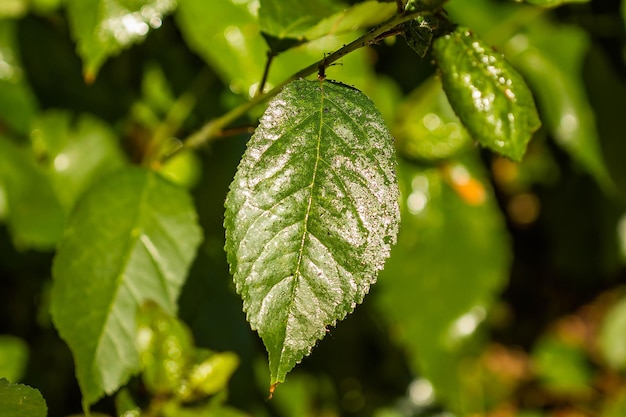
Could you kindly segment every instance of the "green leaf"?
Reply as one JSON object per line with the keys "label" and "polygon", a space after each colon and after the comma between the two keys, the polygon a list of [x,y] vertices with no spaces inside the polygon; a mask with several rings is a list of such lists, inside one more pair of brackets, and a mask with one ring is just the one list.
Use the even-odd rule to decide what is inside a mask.
{"label": "green leaf", "polygon": [[419,160],[437,160],[449,158],[468,146],[470,142],[470,137],[451,107],[438,78],[432,77],[424,83],[409,96],[397,112],[399,116],[393,133],[396,138],[396,148],[405,156]]}
{"label": "green leaf", "polygon": [[304,33],[305,39],[314,39],[333,34],[338,34],[346,32],[352,32],[377,25],[392,17],[396,11],[397,7],[395,3],[385,3],[371,0],[358,3],[323,19]]}
{"label": "green leaf", "polygon": [[462,349],[483,319],[497,292],[506,283],[510,261],[510,244],[504,220],[477,161],[478,157],[474,157],[439,168],[424,168],[399,160],[402,221],[398,241],[382,273],[374,294],[380,313],[390,324],[397,343],[405,349],[413,372],[431,381],[437,396],[449,406],[457,409],[461,389],[458,374]]}
{"label": "green leaf", "polygon": [[325,335],[325,326],[332,325],[354,309],[368,291],[395,241],[399,218],[392,139],[375,107],[363,94],[352,88],[327,82],[299,80],[288,85],[269,105],[243,157],[226,201],[226,251],[238,292],[242,295],[248,320],[263,340],[268,351],[272,386],[284,380],[287,373],[309,352],[316,341]]}
{"label": "green leaf", "polygon": [[38,390],[22,384],[15,384],[11,383],[5,379],[0,379],[0,417],[45,417],[47,414],[47,405],[41,394]]}
{"label": "green leaf", "polygon": [[611,183],[602,153],[594,116],[594,111],[586,95],[586,87],[580,75],[583,69],[583,64],[589,45],[589,40],[585,32],[573,26],[555,26],[544,20],[537,20],[528,29],[528,33],[515,35],[507,45],[508,56],[532,87],[541,108],[543,121],[558,144],[589,172],[595,177],[599,184],[608,187]]}
{"label": "green leaf", "polygon": [[176,6],[176,0],[67,0],[66,4],[72,35],[78,45],[78,52],[83,62],[83,71],[85,79],[89,82],[93,81],[104,62],[110,57],[116,55],[133,44],[143,41],[151,29],[155,29],[161,26],[163,17],[173,11]]}
{"label": "green leaf", "polygon": [[524,0],[528,3],[539,6],[544,7],[555,7],[563,4],[572,3],[586,3],[590,1],[591,0]]}
{"label": "green leaf", "polygon": [[232,375],[239,365],[239,359],[236,354],[229,352],[224,352],[218,353],[205,350],[199,349],[196,355],[196,364],[191,368],[187,378],[187,392],[183,392],[182,398],[186,401],[213,395],[225,389]]}
{"label": "green leaf", "polygon": [[431,44],[433,36],[433,28],[437,27],[437,24],[435,20],[421,16],[418,16],[417,18],[403,25],[405,39],[407,43],[420,57],[424,58]]}
{"label": "green leaf", "polygon": [[6,138],[0,136],[0,180],[5,190],[8,209],[7,221],[14,244],[21,249],[31,248],[41,250],[48,250],[53,248],[61,236],[65,220],[65,213],[49,179],[36,163],[33,153],[30,149],[16,146]]}
{"label": "green leaf", "polygon": [[68,212],[72,209],[77,199],[88,187],[102,176],[119,168],[125,163],[125,158],[115,135],[107,124],[92,116],[85,114],[78,117],[76,121],[72,123],[72,115],[66,112],[50,111],[40,115],[33,124],[33,131],[31,135],[31,140],[37,159],[51,181],[59,200]]}
{"label": "green leaf", "polygon": [[260,0],[259,17],[259,22],[262,31],[278,38],[291,38],[300,39],[304,38],[306,31],[314,26],[323,19],[341,10],[341,6],[334,1],[330,0]]}
{"label": "green leaf", "polygon": [[185,0],[180,2],[176,15],[178,25],[189,47],[200,55],[204,60],[210,64],[234,92],[248,92],[251,86],[260,81],[263,73],[267,47],[263,38],[260,34],[259,26],[256,17],[255,1],[247,0],[242,1],[228,0]]}
{"label": "green leaf", "polygon": [[3,377],[11,381],[15,382],[21,379],[24,373],[28,359],[29,354],[28,347],[22,339],[8,335],[0,335],[0,377]]}
{"label": "green leaf", "polygon": [[136,316],[138,307],[148,300],[152,300],[170,314],[175,314],[178,296],[201,238],[194,208],[188,193],[164,180],[156,173],[135,168],[128,168],[106,178],[87,191],[78,203],[59,245],[53,266],[53,286],[51,294],[51,310],[53,321],[61,336],[69,345],[74,356],[78,381],[83,395],[85,409],[104,394],[111,394],[139,369],[139,356],[135,346]]}
{"label": "green leaf", "polygon": [[609,310],[602,324],[598,342],[600,351],[609,365],[615,369],[622,369],[626,368],[626,296]]}
{"label": "green leaf", "polygon": [[490,149],[514,160],[521,160],[534,131],[540,127],[540,122],[531,93],[523,79],[504,59],[501,54],[497,53],[466,28],[459,27],[455,31],[436,40],[433,46],[433,51],[440,70],[443,86],[452,107],[474,139]]}
{"label": "green leaf", "polygon": [[137,346],[139,351],[142,370],[142,378],[149,392],[154,395],[170,395],[178,390],[191,360],[191,352],[193,344],[192,337],[188,329],[174,317],[165,312],[156,303],[148,302],[138,311]]}
{"label": "green leaf", "polygon": [[37,105],[36,100],[25,79],[22,66],[20,62],[17,41],[17,27],[16,22],[9,20],[0,20],[0,125],[5,124],[19,133],[25,134],[29,133],[31,121],[35,114]]}
{"label": "green leaf", "polygon": [[23,16],[27,12],[28,8],[28,0],[3,0],[0,4],[0,18],[18,18]]}
{"label": "green leaf", "polygon": [[562,394],[579,395],[589,391],[593,376],[591,368],[586,359],[585,352],[580,348],[566,343],[553,336],[547,336],[539,340],[533,350],[532,359],[532,365],[542,385],[551,391]]}

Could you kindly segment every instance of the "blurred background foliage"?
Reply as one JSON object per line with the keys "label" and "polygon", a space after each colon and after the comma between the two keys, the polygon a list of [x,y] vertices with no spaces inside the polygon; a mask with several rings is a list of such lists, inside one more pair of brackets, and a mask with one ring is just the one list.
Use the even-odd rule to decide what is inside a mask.
{"label": "blurred background foliage", "polygon": [[[250,331],[232,285],[223,250],[223,201],[259,109],[236,125],[235,133],[196,152],[182,151],[157,170],[193,193],[205,239],[179,301],[181,324],[168,324],[181,338],[164,342],[184,345],[198,365],[212,357],[210,351],[230,351],[219,356],[222,386],[230,377],[227,415],[284,416],[365,416],[618,417],[626,415],[626,141],[626,4],[618,0],[568,1],[528,1],[543,7],[505,0],[451,0],[444,6],[451,20],[473,29],[507,58],[527,80],[535,95],[543,124],[519,165],[478,148],[462,127],[441,90],[430,55],[422,59],[400,38],[350,54],[327,70],[327,76],[362,89],[378,106],[397,140],[403,220],[399,240],[386,267],[364,304],[328,334],[267,402],[266,354],[256,335]],[[345,15],[347,4],[328,1],[323,10],[311,8],[310,23],[281,33],[287,14],[259,13],[259,1],[0,0],[0,376],[38,388],[47,402],[50,417],[80,413],[80,398],[69,350],[52,327],[48,310],[51,258],[67,216],[82,193],[99,178],[128,163],[149,165],[207,122],[255,95],[270,47],[259,31],[263,27],[276,55],[271,67],[268,88],[356,37],[360,30],[394,13],[395,3],[355,2]],[[114,399],[103,399],[94,409],[107,414],[134,409],[128,390],[177,390],[155,369],[146,364],[145,373]],[[282,53],[273,41],[300,37],[312,40]],[[150,344],[141,358],[149,364],[161,354]],[[207,396],[220,390],[198,385]],[[193,375],[187,363],[179,372]],[[181,398],[194,398],[192,393],[180,391]]]}

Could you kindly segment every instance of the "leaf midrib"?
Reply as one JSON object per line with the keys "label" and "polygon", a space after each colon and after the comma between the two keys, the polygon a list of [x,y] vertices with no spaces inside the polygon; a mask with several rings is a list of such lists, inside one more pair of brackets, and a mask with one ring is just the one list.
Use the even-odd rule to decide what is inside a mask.
{"label": "leaf midrib", "polygon": [[304,216],[302,238],[300,243],[300,247],[298,251],[298,258],[296,264],[296,268],[293,275],[294,277],[292,290],[290,296],[290,300],[288,313],[286,317],[285,329],[285,336],[283,340],[281,351],[281,358],[279,361],[279,369],[285,350],[285,342],[289,318],[292,316],[292,310],[301,274],[300,269],[302,262],[306,239],[308,232],[308,225],[313,199],[313,190],[316,181],[320,158],[322,131],[324,124],[323,116],[324,96],[323,81],[320,81],[320,92],[319,123],[319,127],[317,137],[315,160],[311,182],[308,186],[309,190],[309,196]]}
{"label": "leaf midrib", "polygon": [[[111,298],[112,301],[109,305],[102,328],[97,340],[95,353],[93,359],[95,365],[98,353],[102,345],[103,338],[106,333],[107,324],[111,318],[115,304],[115,300],[117,300],[120,289],[124,284],[123,280],[124,274],[130,261],[132,252],[131,248],[135,246],[136,243],[140,238],[143,232],[137,233],[134,237],[132,231],[136,228],[132,226],[129,235],[124,246],[123,257],[116,274],[116,283],[114,292]],[[131,225],[136,225],[141,217],[143,211],[143,207],[150,187],[152,176],[147,175],[144,181],[144,185],[138,201]]]}

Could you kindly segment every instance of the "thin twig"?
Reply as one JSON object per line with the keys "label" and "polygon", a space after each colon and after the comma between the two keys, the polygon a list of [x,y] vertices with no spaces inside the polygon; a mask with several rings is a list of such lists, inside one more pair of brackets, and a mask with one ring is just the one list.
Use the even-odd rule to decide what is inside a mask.
{"label": "thin twig", "polygon": [[188,137],[184,142],[184,148],[197,148],[218,137],[223,128],[244,115],[251,109],[279,93],[286,85],[295,80],[303,78],[317,72],[322,73],[329,65],[356,50],[366,46],[374,44],[389,36],[395,35],[401,32],[397,27],[402,24],[415,18],[419,15],[432,14],[433,10],[423,8],[397,14],[389,20],[374,28],[352,42],[297,72],[267,92],[256,95],[250,100],[238,106],[221,116],[208,122],[198,131]]}
{"label": "thin twig", "polygon": [[262,78],[260,83],[255,94],[255,96],[257,96],[263,94],[264,89],[268,76],[270,67],[276,54],[272,51],[270,50],[267,54],[267,59]]}

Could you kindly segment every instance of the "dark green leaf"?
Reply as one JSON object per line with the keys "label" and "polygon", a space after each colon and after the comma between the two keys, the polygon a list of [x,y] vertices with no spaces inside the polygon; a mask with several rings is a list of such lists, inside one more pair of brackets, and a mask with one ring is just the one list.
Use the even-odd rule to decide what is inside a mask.
{"label": "dark green leaf", "polygon": [[226,202],[226,249],[238,292],[242,295],[245,311],[253,329],[258,330],[268,350],[272,385],[284,381],[285,376],[325,333],[325,326],[332,325],[354,309],[368,291],[389,252],[397,231],[399,217],[392,140],[378,111],[364,95],[355,89],[327,82],[299,80],[289,84],[269,105],[243,157]]}
{"label": "dark green leaf", "polygon": [[424,83],[409,96],[397,113],[399,117],[395,125],[394,134],[396,138],[396,146],[398,150],[408,157],[420,160],[436,160],[449,158],[463,149],[470,143],[470,137],[451,107],[438,78],[433,77]]}
{"label": "dark green leaf", "polygon": [[521,160],[534,131],[540,127],[540,122],[531,93],[521,76],[508,64],[500,54],[495,52],[468,29],[459,27],[454,32],[437,39],[432,47],[440,70],[443,86],[452,107],[474,139],[490,149],[514,160]]}
{"label": "dark green leaf", "polygon": [[135,343],[137,308],[148,300],[153,300],[169,314],[175,314],[178,295],[201,237],[191,199],[185,191],[164,180],[157,173],[129,168],[108,177],[90,189],[78,203],[59,245],[53,267],[54,282],[51,297],[51,309],[53,320],[62,337],[69,345],[74,355],[77,376],[86,407],[106,393],[111,394],[139,369],[139,358]]}
{"label": "dark green leaf", "polygon": [[510,259],[510,246],[505,224],[495,199],[479,169],[479,165],[474,158],[467,161],[450,163],[447,167],[424,169],[400,160],[399,177],[401,192],[402,223],[397,243],[377,285],[375,295],[381,313],[390,323],[398,342],[407,352],[414,373],[430,380],[435,388],[436,396],[454,408],[458,407],[460,384],[458,376],[460,354],[464,344],[484,318],[497,292],[506,281]]}
{"label": "dark green leaf", "polygon": [[65,213],[52,185],[50,179],[40,170],[30,149],[18,147],[6,138],[0,136],[0,181],[3,185],[5,191],[8,209],[7,222],[15,245],[22,249],[32,248],[40,250],[48,250],[53,248],[61,236],[65,220]]}
{"label": "dark green leaf", "polygon": [[4,377],[10,381],[17,382],[22,378],[27,364],[29,353],[27,344],[22,339],[8,335],[0,335],[0,377]]}
{"label": "dark green leaf", "polygon": [[143,41],[151,29],[159,28],[165,15],[173,11],[176,6],[176,0],[68,0],[66,6],[68,13],[72,34],[78,45],[78,52],[83,61],[83,70],[86,81],[93,81],[104,62],[110,57],[116,55],[122,50],[135,43]]}
{"label": "dark green leaf", "polygon": [[428,18],[420,16],[417,18],[404,24],[404,35],[407,43],[422,59],[426,54],[431,44],[433,36],[433,27],[437,26],[437,23]]}
{"label": "dark green leaf", "polygon": [[0,417],[45,417],[47,414],[47,405],[41,394],[38,390],[25,385],[11,383],[5,379],[0,379]]}
{"label": "dark green leaf", "polygon": [[307,30],[318,24],[319,21],[341,10],[341,5],[332,0],[260,0],[259,17],[259,21],[262,31],[278,38],[289,38],[302,39]]}

